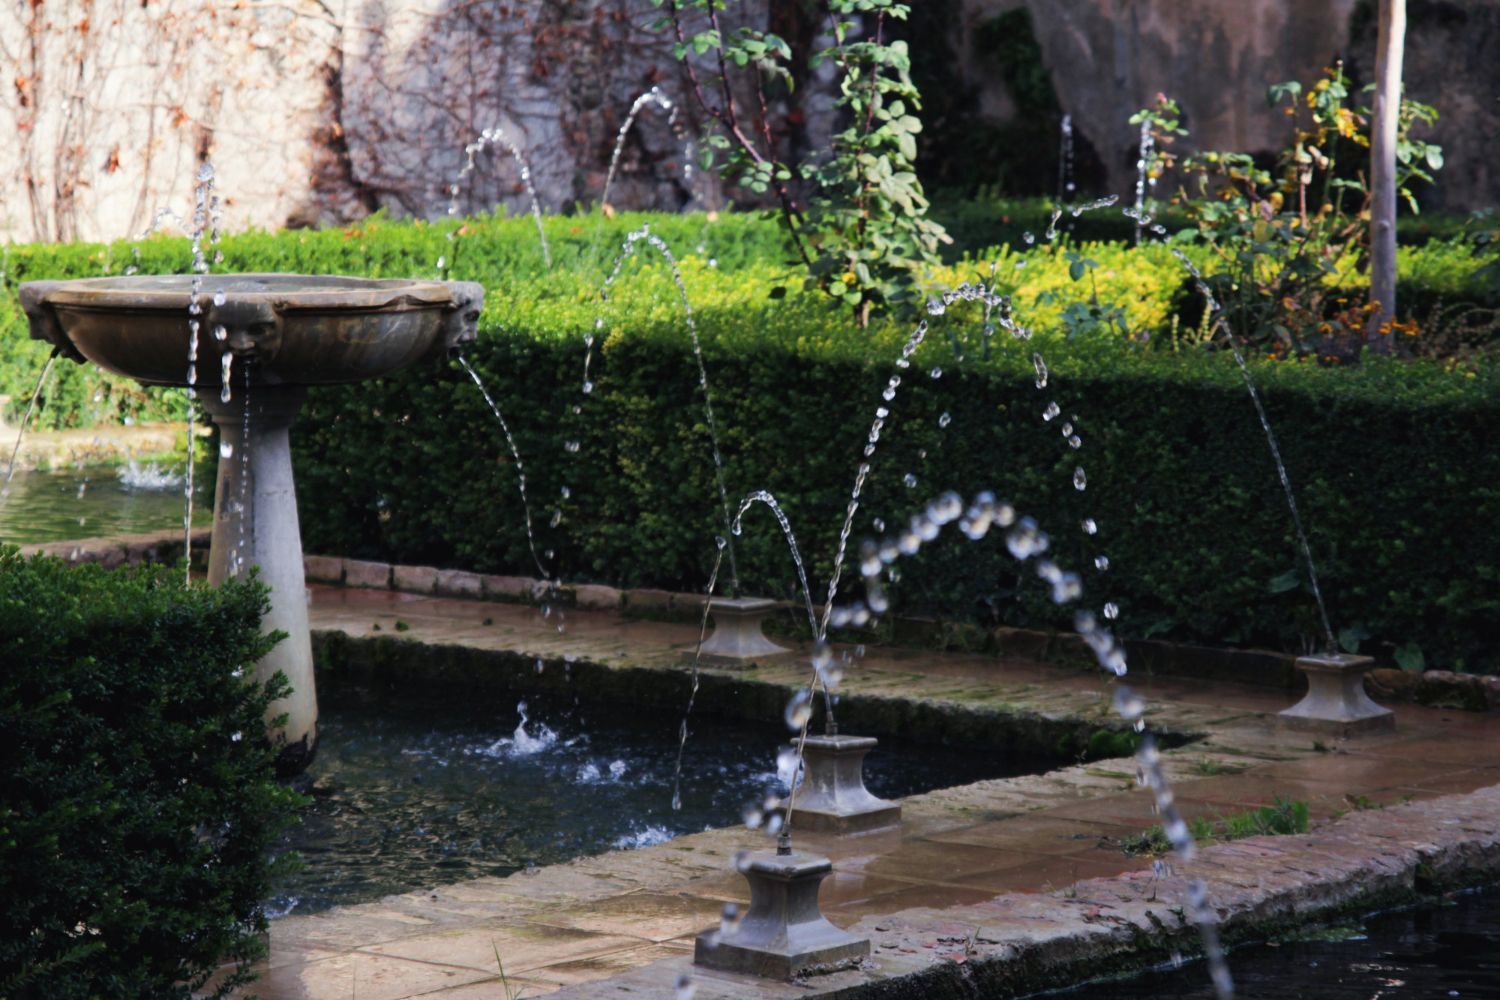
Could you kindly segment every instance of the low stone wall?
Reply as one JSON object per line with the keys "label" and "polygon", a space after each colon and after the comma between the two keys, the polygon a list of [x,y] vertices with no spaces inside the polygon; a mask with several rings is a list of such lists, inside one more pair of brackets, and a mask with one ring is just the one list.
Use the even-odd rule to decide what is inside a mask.
{"label": "low stone wall", "polygon": [[[1103,976],[1120,976],[1202,951],[1201,933],[1189,920],[1189,880],[1202,879],[1221,936],[1227,945],[1264,940],[1289,929],[1337,920],[1434,897],[1441,892],[1493,883],[1500,878],[1500,785],[1475,792],[1350,815],[1304,835],[1259,837],[1205,847],[1194,862],[1158,882],[1148,870],[1084,881],[1051,895],[1007,894],[978,905],[939,911],[915,910],[861,920],[852,930],[872,938],[872,968],[820,978],[812,995],[878,1000],[1019,996]],[[635,985],[629,976],[558,992],[557,998],[616,996]]]}
{"label": "low stone wall", "polygon": [[[55,469],[78,465],[92,465],[136,459],[182,456],[185,452],[186,424],[153,423],[128,426],[114,426],[55,431],[33,431],[25,435],[16,456],[16,467],[21,470]],[[13,441],[19,430],[0,421],[0,440]]]}
{"label": "low stone wall", "polygon": [[[621,589],[599,584],[564,584],[553,589],[539,579],[307,554],[304,565],[307,582],[356,588],[390,590],[442,597],[533,604],[544,603],[655,620],[697,621],[702,613],[704,595],[652,589]],[[1177,676],[1258,686],[1298,693],[1306,686],[1295,668],[1295,655],[1270,651],[1204,647],[1153,640],[1126,640],[1133,671],[1148,676]],[[915,617],[896,617],[891,635],[895,644],[1029,659],[1095,669],[1093,655],[1077,634],[1005,627],[988,629],[975,625]],[[1420,672],[1376,668],[1367,676],[1367,688],[1373,698],[1480,712],[1500,708],[1500,676],[1474,676],[1436,670]],[[99,562],[109,567],[178,560],[182,552],[182,532],[174,531],[23,546],[25,553],[43,552],[75,562]],[[194,566],[205,564],[211,533],[207,528],[193,532]]]}

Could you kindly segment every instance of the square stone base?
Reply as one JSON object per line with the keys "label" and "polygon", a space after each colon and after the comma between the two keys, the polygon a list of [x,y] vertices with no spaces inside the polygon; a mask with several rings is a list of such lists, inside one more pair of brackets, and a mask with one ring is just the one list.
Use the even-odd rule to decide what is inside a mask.
{"label": "square stone base", "polygon": [[1382,714],[1349,720],[1338,720],[1311,718],[1282,713],[1276,716],[1281,729],[1340,738],[1345,738],[1376,733],[1394,731],[1397,726],[1393,713],[1387,711]]}
{"label": "square stone base", "polygon": [[871,950],[870,940],[853,936],[828,925],[835,934],[809,935],[814,939],[799,942],[797,946],[743,945],[721,938],[718,930],[701,933],[695,941],[694,963],[708,968],[772,979],[788,980],[807,971],[851,966],[867,959]]}
{"label": "square stone base", "polygon": [[799,830],[832,833],[838,835],[852,834],[887,829],[900,823],[901,817],[901,804],[877,800],[883,803],[879,806],[861,811],[841,812],[825,811],[798,806],[794,816],[794,825]]}

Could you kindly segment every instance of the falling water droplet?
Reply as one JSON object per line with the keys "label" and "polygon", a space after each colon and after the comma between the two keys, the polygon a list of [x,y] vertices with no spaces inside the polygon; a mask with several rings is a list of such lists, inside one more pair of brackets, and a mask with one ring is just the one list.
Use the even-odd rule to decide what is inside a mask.
{"label": "falling water droplet", "polygon": [[1094,563],[1097,569],[1101,571],[1109,570],[1110,562],[1107,556],[1101,554],[1095,558]]}
{"label": "falling water droplet", "polygon": [[1046,387],[1048,382],[1048,368],[1040,353],[1034,353],[1033,358],[1033,362],[1036,375],[1035,384],[1036,388],[1040,389]]}
{"label": "falling water droplet", "polygon": [[226,301],[226,294],[224,290],[220,289],[215,292],[212,298],[213,306],[220,307],[224,305]]}
{"label": "falling water droplet", "polygon": [[1070,422],[1065,422],[1060,429],[1060,433],[1065,437],[1072,435],[1074,428],[1073,424]]}
{"label": "falling water droplet", "polygon": [[1028,245],[1033,245],[1035,242],[1035,235],[1029,231],[1023,233],[1023,241]]}
{"label": "falling water droplet", "polygon": [[930,378],[935,380],[941,378],[943,374],[943,369],[940,367],[933,367],[930,371]]}
{"label": "falling water droplet", "polygon": [[1116,688],[1113,699],[1114,708],[1121,717],[1128,721],[1134,721],[1140,719],[1146,710],[1146,700],[1126,685],[1121,684]]}
{"label": "falling water droplet", "polygon": [[950,413],[945,412],[939,416],[938,423],[939,427],[946,428],[951,422],[952,418]]}
{"label": "falling water droplet", "polygon": [[1074,434],[1068,438],[1069,447],[1075,450],[1081,448],[1082,441],[1078,435]]}
{"label": "falling water droplet", "polygon": [[1082,521],[1081,526],[1084,532],[1089,535],[1095,535],[1098,530],[1096,521],[1092,518],[1086,518]]}
{"label": "falling water droplet", "polygon": [[1103,608],[1103,613],[1106,619],[1113,620],[1118,619],[1119,610],[1117,605],[1112,602],[1107,602]]}
{"label": "falling water droplet", "polygon": [[917,486],[918,480],[914,473],[909,472],[904,475],[903,480],[904,484],[909,488],[914,488]]}
{"label": "falling water droplet", "polygon": [[1073,480],[1073,484],[1076,490],[1083,491],[1086,489],[1087,483],[1085,471],[1081,466],[1074,469]]}
{"label": "falling water droplet", "polygon": [[234,449],[233,444],[227,441],[221,441],[219,449],[220,457],[225,459],[229,458],[233,455]]}
{"label": "falling water droplet", "polygon": [[1058,416],[1061,412],[1058,404],[1054,400],[1047,405],[1043,412],[1043,420],[1049,422]]}
{"label": "falling water droplet", "polygon": [[582,385],[582,390],[584,394],[591,394],[594,388],[594,382],[587,380],[585,380]]}
{"label": "falling water droplet", "polygon": [[569,440],[565,442],[565,450],[570,453],[577,453],[580,448],[580,443],[575,440]]}
{"label": "falling water droplet", "polygon": [[928,300],[926,307],[928,314],[934,316],[940,316],[944,314],[946,310],[946,306],[942,300],[937,298],[933,298]]}
{"label": "falling water droplet", "polygon": [[809,691],[804,688],[798,690],[789,701],[784,712],[784,720],[789,730],[800,732],[810,719],[812,711],[812,701]]}

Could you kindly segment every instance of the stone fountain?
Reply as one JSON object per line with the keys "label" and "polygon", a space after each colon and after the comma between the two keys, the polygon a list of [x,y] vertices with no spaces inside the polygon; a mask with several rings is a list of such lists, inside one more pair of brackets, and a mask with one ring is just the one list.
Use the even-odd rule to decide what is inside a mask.
{"label": "stone fountain", "polygon": [[287,635],[256,667],[261,680],[283,671],[294,692],[270,707],[267,719],[286,714],[286,724],[270,734],[282,747],[280,765],[286,772],[303,768],[315,750],[318,717],[289,432],[309,386],[353,382],[379,377],[445,354],[474,337],[484,289],[475,283],[270,274],[117,277],[23,283],[19,294],[34,338],[46,341],[75,362],[88,361],[147,385],[188,387],[193,318],[198,323],[194,388],[222,434],[208,578],[215,585],[253,565],[270,589],[270,610],[262,626]]}

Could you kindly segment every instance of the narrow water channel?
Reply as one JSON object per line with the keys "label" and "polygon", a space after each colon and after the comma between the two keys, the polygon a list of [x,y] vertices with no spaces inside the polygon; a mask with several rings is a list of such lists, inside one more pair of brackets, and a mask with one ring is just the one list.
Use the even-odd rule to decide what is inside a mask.
{"label": "narrow water channel", "polygon": [[[322,690],[318,754],[306,777],[314,803],[284,841],[306,861],[304,870],[285,879],[267,909],[273,914],[304,913],[418,888],[552,864],[613,849],[648,846],[681,834],[737,824],[747,803],[762,801],[767,790],[778,785],[774,747],[787,736],[779,727],[694,718],[683,768],[683,809],[670,809],[679,717],[628,711],[607,714],[529,699],[525,729],[514,697],[485,703],[470,700],[374,699],[361,690]],[[905,746],[885,741],[867,760],[867,785],[878,795],[893,797],[985,779],[1048,770],[1059,762]]]}
{"label": "narrow water channel", "polygon": [[[1237,1000],[1420,1000],[1452,998],[1495,1000],[1500,997],[1500,889],[1493,888],[1460,894],[1441,904],[1382,914],[1356,923],[1328,929],[1313,929],[1284,941],[1240,948],[1230,953],[1229,963],[1235,979]],[[1112,981],[1047,995],[1061,1000],[1211,1000],[1215,996],[1201,963],[1194,962],[1175,970],[1157,970],[1126,981]]]}
{"label": "narrow water channel", "polygon": [[[184,508],[182,464],[158,462],[113,466],[96,466],[44,472],[18,471],[11,482],[9,496],[0,501],[0,542],[11,544],[41,543],[181,528]],[[211,523],[210,474],[205,475],[200,467],[195,486],[195,525]]]}

